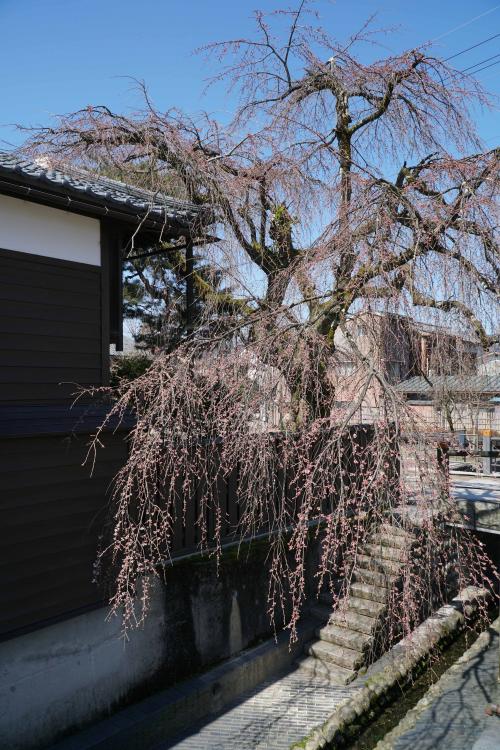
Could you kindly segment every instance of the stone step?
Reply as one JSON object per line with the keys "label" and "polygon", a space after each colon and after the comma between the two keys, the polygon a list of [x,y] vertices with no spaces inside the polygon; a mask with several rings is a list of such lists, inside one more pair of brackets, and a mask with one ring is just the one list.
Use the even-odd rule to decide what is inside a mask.
{"label": "stone step", "polygon": [[379,533],[370,539],[371,544],[381,545],[385,547],[396,549],[407,549],[411,543],[411,539],[409,535],[405,535],[405,536],[387,533]]}
{"label": "stone step", "polygon": [[399,548],[386,546],[378,542],[371,544],[369,543],[364,545],[363,552],[364,552],[377,558],[381,557],[386,559],[398,561],[398,562],[405,558],[403,551]]}
{"label": "stone step", "polygon": [[332,615],[332,606],[328,607],[318,603],[313,603],[309,609],[310,614],[316,619],[320,620],[323,623],[327,623]]}
{"label": "stone step", "polygon": [[355,596],[349,596],[347,604],[348,610],[351,610],[365,616],[375,618],[379,617],[385,608],[385,603],[379,602],[364,598],[360,598]]}
{"label": "stone step", "polygon": [[381,533],[387,534],[391,534],[394,536],[406,536],[408,532],[403,528],[395,523],[393,522],[387,521],[380,524],[380,529]]}
{"label": "stone step", "polygon": [[409,541],[414,541],[414,536],[411,530],[406,529],[399,525],[398,521],[393,521],[391,522],[385,522],[380,525],[379,532],[384,535],[389,535],[393,537],[400,537]]}
{"label": "stone step", "polygon": [[356,557],[358,569],[369,570],[391,575],[395,577],[400,573],[402,565],[399,562],[378,556],[365,555],[361,554]]}
{"label": "stone step", "polygon": [[356,583],[367,584],[377,587],[387,588],[396,580],[396,576],[380,571],[363,568],[356,568],[353,573],[353,578]]}
{"label": "stone step", "polygon": [[370,647],[372,640],[371,636],[348,628],[335,625],[328,625],[316,630],[317,637],[321,640],[361,652]]}
{"label": "stone step", "polygon": [[308,654],[323,662],[348,669],[353,670],[357,670],[363,665],[364,661],[363,653],[341,646],[320,640],[308,643],[305,649]]}
{"label": "stone step", "polygon": [[305,657],[296,662],[299,671],[310,677],[316,677],[327,681],[333,685],[346,685],[353,681],[357,675],[356,671],[347,669],[333,664],[327,664],[313,657]]}
{"label": "stone step", "polygon": [[378,622],[376,618],[370,617],[359,613],[353,610],[348,609],[345,611],[338,611],[334,613],[331,619],[331,624],[342,627],[348,628],[368,635],[372,634]]}
{"label": "stone step", "polygon": [[388,597],[388,588],[378,585],[372,585],[368,583],[364,583],[354,582],[350,588],[351,595],[358,598],[363,599],[370,600],[374,602],[385,603]]}

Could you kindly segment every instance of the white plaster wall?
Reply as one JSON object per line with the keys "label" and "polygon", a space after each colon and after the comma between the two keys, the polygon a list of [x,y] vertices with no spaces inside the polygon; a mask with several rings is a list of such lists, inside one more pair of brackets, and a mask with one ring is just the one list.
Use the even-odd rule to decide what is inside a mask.
{"label": "white plaster wall", "polygon": [[99,220],[0,194],[0,248],[54,258],[100,266],[101,262],[100,241],[100,224]]}
{"label": "white plaster wall", "polygon": [[124,642],[120,635],[121,622],[118,617],[106,622],[107,608],[91,612],[0,644],[0,749],[20,750],[52,742],[56,735],[81,723],[93,720],[127,694],[130,689],[148,679],[161,665],[165,657],[164,618],[164,598],[160,585],[154,591],[152,603],[144,628],[130,633],[130,640]]}

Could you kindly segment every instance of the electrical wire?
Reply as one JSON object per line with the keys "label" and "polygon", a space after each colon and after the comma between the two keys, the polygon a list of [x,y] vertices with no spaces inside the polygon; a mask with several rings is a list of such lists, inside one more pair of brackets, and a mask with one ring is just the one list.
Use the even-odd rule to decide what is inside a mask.
{"label": "electrical wire", "polygon": [[482,45],[499,37],[500,37],[500,32],[494,35],[471,46],[452,55],[448,57],[443,59],[443,62],[446,62],[457,57]]}
{"label": "electrical wire", "polygon": [[[478,73],[482,71],[500,64],[500,60],[495,59],[495,62],[490,63],[487,65],[482,65],[486,60],[481,61],[472,66],[469,67],[462,70],[455,70],[454,73],[466,77],[467,75],[474,76]],[[453,78],[453,73],[450,73],[443,78],[443,82],[450,82]],[[500,54],[499,54],[487,59],[490,60],[500,57]],[[481,65],[483,67],[476,67]]]}
{"label": "electrical wire", "polygon": [[478,15],[458,26],[453,28],[441,35],[431,40],[433,43],[469,25],[483,17],[491,13],[500,8],[500,3],[492,8]]}
{"label": "electrical wire", "polygon": [[499,57],[500,57],[500,53],[480,61],[466,68],[461,70],[460,72],[464,73],[484,64],[489,62]]}
{"label": "electrical wire", "polygon": [[500,64],[500,60],[497,60],[497,61],[484,66],[476,70],[472,71],[471,75],[475,75],[480,72],[482,71]]}

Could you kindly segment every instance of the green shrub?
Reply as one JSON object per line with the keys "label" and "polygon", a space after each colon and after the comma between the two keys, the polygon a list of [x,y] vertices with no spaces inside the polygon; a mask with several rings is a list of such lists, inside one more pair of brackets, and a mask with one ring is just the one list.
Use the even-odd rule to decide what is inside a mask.
{"label": "green shrub", "polygon": [[131,353],[133,354],[113,355],[111,358],[110,384],[117,387],[122,381],[131,381],[142,375],[148,368],[151,364],[152,360],[150,356],[142,353]]}

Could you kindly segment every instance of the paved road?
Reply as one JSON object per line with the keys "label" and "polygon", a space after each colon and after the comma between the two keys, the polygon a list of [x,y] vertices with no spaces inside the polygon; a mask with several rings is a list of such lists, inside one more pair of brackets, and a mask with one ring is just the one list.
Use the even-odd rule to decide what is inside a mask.
{"label": "paved road", "polygon": [[339,703],[359,688],[330,686],[318,678],[305,678],[296,673],[292,673],[275,680],[263,683],[253,690],[240,697],[238,702],[227,708],[217,717],[211,717],[209,723],[196,725],[183,737],[157,745],[153,750],[165,750],[169,748],[177,750],[288,750],[291,744],[304,737],[315,727],[325,721]]}
{"label": "paved road", "polygon": [[390,735],[379,743],[380,750],[500,750],[500,717],[485,717],[484,710],[487,704],[498,701],[499,634],[491,631],[484,638],[483,648],[479,651],[473,647],[458,663],[450,668],[415,708]]}
{"label": "paved road", "polygon": [[500,534],[500,477],[460,475],[454,472],[451,476],[451,494],[457,501],[462,511],[466,516],[469,523],[475,528]]}
{"label": "paved road", "polygon": [[481,500],[495,502],[500,502],[500,477],[495,476],[469,475],[456,473],[452,473],[450,476],[452,495],[458,499],[465,499],[469,498],[477,500]]}

